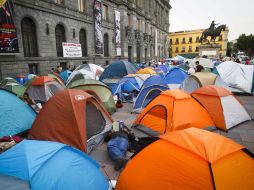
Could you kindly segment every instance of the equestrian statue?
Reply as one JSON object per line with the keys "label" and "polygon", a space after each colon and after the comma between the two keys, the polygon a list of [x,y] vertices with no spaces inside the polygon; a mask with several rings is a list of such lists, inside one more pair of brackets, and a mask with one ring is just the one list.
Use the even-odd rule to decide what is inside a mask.
{"label": "equestrian statue", "polygon": [[[219,24],[214,23],[216,22],[214,21],[212,21],[212,22],[209,28],[207,29],[203,32],[201,37],[200,40],[201,43],[207,40],[208,36],[212,37],[211,38],[211,42],[212,41],[215,43],[216,38],[220,36],[222,31],[225,31],[226,29],[226,25],[221,25],[217,27],[215,26]],[[210,41],[207,42],[210,43]]]}

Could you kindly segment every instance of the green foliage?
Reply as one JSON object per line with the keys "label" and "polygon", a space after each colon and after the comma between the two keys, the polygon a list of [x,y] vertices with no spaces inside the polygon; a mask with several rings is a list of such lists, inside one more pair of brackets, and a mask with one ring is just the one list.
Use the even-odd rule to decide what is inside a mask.
{"label": "green foliage", "polygon": [[253,56],[254,54],[254,35],[251,35],[253,34],[246,36],[248,35],[243,34],[242,35],[241,34],[237,40],[237,45],[236,45],[238,50],[243,51],[249,56]]}

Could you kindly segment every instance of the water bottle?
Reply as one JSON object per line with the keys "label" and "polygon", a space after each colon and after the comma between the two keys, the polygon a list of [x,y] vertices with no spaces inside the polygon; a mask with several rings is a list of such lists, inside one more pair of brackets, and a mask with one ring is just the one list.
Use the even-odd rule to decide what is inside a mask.
{"label": "water bottle", "polygon": [[119,126],[122,131],[124,127],[124,121],[120,120],[122,121],[119,121]]}

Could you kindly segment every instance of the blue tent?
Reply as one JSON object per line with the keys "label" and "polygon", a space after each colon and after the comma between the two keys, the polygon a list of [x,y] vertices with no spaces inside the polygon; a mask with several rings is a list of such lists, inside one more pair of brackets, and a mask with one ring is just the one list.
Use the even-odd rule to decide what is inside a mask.
{"label": "blue tent", "polygon": [[29,106],[12,93],[8,91],[1,89],[0,92],[0,137],[5,136],[14,135],[16,134],[24,131],[31,128],[33,122],[36,116],[36,112]]}
{"label": "blue tent", "polygon": [[[133,75],[128,75],[119,80],[119,82],[114,86],[112,90],[114,95],[116,95],[117,94],[119,99],[125,102],[126,101],[132,102],[132,97],[129,96],[130,94],[135,92],[139,92],[142,85],[144,81],[139,76]],[[125,96],[130,97],[130,100],[127,100],[125,97]]]}
{"label": "blue tent", "polygon": [[133,112],[139,112],[149,103],[161,93],[161,91],[169,90],[168,86],[164,82],[161,77],[156,75],[152,75],[145,81],[137,97],[133,107]]}
{"label": "blue tent", "polygon": [[108,190],[109,185],[101,172],[97,163],[89,157],[80,151],[69,146],[60,143],[45,141],[24,140],[0,155],[0,174],[16,177],[22,180],[28,181],[32,189],[41,190],[49,189],[60,190],[71,190],[69,189],[77,190],[81,189],[98,190]]}
{"label": "blue tent", "polygon": [[66,71],[62,71],[60,74],[60,77],[64,80],[65,84],[71,74],[72,72],[68,70],[64,70]]}
{"label": "blue tent", "polygon": [[171,85],[179,85],[179,87],[188,76],[187,72],[182,69],[177,67],[173,67],[173,69],[172,67],[164,77],[163,80],[166,84]]}
{"label": "blue tent", "polygon": [[120,79],[129,74],[135,74],[138,70],[133,64],[127,61],[118,60],[109,65],[104,71],[100,77],[100,81],[106,82],[103,80],[105,79]]}
{"label": "blue tent", "polygon": [[155,68],[156,71],[157,69],[163,71],[164,75],[165,74],[168,72],[169,68],[168,66],[164,65],[159,65],[156,67]]}

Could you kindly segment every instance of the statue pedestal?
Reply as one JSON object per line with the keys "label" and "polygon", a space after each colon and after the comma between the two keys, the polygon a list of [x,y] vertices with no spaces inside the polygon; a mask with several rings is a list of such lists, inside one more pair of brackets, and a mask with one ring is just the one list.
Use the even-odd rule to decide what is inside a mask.
{"label": "statue pedestal", "polygon": [[199,47],[199,56],[201,57],[206,56],[208,58],[215,59],[219,59],[220,57],[220,53],[221,45],[219,44],[201,44]]}

